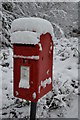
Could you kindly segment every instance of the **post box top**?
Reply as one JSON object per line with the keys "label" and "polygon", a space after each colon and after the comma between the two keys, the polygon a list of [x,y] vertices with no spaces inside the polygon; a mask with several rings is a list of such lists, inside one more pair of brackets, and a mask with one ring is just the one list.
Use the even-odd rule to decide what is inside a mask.
{"label": "post box top", "polygon": [[40,35],[48,33],[52,34],[51,35],[53,40],[53,34],[54,36],[53,29],[53,28],[50,22],[44,19],[35,17],[31,17],[27,18],[26,17],[24,18],[19,18],[13,21],[11,26],[11,30],[12,34],[11,39],[12,43],[20,43],[24,44],[22,43],[27,44],[37,44],[40,40],[39,41]]}
{"label": "post box top", "polygon": [[26,18],[27,17],[23,18],[19,18],[13,21],[12,24],[11,30],[12,32],[19,31],[32,31],[33,32],[34,31],[41,34],[44,34],[48,32],[51,34],[53,33],[53,28],[50,22],[44,19],[36,17],[32,17]]}
{"label": "post box top", "polygon": [[11,39],[11,43],[15,44],[13,43],[22,44],[34,44],[35,45],[39,43],[40,42],[40,38],[39,34],[33,33],[35,32],[25,31],[18,31],[13,33],[12,32]]}

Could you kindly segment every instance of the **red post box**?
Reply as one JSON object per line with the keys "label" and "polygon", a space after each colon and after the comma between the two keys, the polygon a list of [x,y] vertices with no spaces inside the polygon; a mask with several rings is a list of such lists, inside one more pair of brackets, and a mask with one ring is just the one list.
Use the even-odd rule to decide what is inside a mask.
{"label": "red post box", "polygon": [[[17,42],[13,42],[13,55],[14,61],[13,65],[14,69],[14,79],[13,77],[14,95],[15,97],[22,98],[26,100],[29,100],[33,102],[37,102],[38,100],[39,99],[50,91],[52,90],[52,84],[53,78],[52,74],[53,68],[53,42],[51,34],[48,32],[47,32],[44,34],[40,34],[39,41],[36,42],[38,43],[33,44],[29,39],[30,36],[31,38],[31,34],[36,34],[35,31],[26,31],[27,34],[28,33],[28,41],[25,45],[25,43],[19,42],[20,40],[18,36],[18,42],[15,40],[11,40]],[[14,30],[15,37],[10,38],[12,39],[16,39],[17,36],[21,35],[24,31],[19,32]],[[22,34],[22,38],[20,37],[21,39],[27,39],[24,34],[23,36]],[[32,20],[35,21],[35,20],[36,19]],[[29,44],[28,42],[29,42],[31,43]],[[27,35],[26,33],[26,37]],[[34,39],[33,41],[35,41]],[[21,28],[20,29],[21,31]]]}

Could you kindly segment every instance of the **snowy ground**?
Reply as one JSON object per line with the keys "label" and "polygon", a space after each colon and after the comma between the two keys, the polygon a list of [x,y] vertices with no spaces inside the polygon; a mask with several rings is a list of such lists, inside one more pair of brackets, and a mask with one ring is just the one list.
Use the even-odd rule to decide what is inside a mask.
{"label": "snowy ground", "polygon": [[[0,119],[2,114],[1,108],[2,110],[2,68],[0,64]],[[1,61],[0,59],[0,63],[1,65]],[[1,55],[1,50],[0,53]]]}
{"label": "snowy ground", "polygon": [[[39,101],[37,107],[37,118],[56,118],[60,117],[67,118],[78,118],[78,63],[78,51],[75,49],[78,49],[78,38],[73,38],[65,39],[67,38],[63,38],[55,40],[55,44],[54,63],[54,72],[53,70],[54,78],[53,91],[48,93],[48,94],[41,99]],[[11,48],[1,49],[0,62],[0,78],[2,72],[2,117],[5,118],[29,118],[30,114],[30,103],[28,106],[27,102],[21,99],[18,99],[13,96],[13,65],[12,50]],[[0,80],[0,85],[1,85],[1,81]],[[0,102],[1,104],[1,99],[0,98]],[[1,93],[0,92],[0,97],[1,95]],[[0,106],[1,108],[1,105]],[[1,86],[0,87],[1,88]],[[1,91],[1,89],[0,90]]]}

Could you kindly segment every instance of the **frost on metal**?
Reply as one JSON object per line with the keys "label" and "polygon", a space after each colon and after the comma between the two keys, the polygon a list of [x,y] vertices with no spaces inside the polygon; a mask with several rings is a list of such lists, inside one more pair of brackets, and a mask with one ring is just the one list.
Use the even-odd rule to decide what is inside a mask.
{"label": "frost on metal", "polygon": [[[40,41],[40,35],[48,33],[52,34],[51,35],[53,40],[53,28],[50,22],[46,20],[41,18],[30,17],[28,18],[21,18],[17,19],[12,22],[11,30],[12,34],[11,39],[12,43],[16,43],[27,44],[34,44],[34,45],[39,43]],[[42,49],[40,45],[40,50]]]}

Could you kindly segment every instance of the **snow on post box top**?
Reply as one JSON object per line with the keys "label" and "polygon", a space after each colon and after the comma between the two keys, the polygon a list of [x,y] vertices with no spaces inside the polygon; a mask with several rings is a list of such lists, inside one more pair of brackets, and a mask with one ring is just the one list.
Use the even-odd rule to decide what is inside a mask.
{"label": "snow on post box top", "polygon": [[29,44],[38,44],[40,40],[40,35],[43,34],[50,33],[52,37],[53,40],[53,28],[50,22],[44,19],[35,17],[30,17],[28,18],[21,18],[17,19],[12,22],[11,31],[12,33],[11,38],[11,42],[14,43]]}

